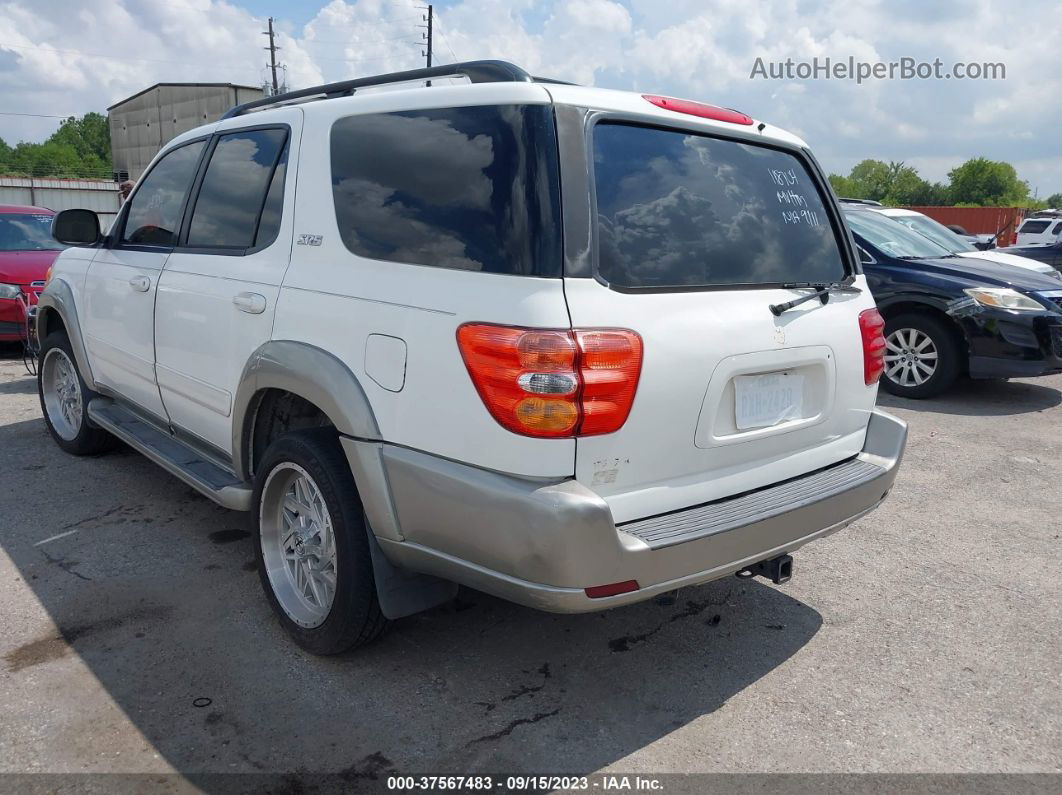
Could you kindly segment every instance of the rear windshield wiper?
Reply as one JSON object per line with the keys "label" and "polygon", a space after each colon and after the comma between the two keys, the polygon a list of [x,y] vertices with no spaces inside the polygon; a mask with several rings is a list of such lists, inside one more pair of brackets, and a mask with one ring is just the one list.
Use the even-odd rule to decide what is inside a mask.
{"label": "rear windshield wiper", "polygon": [[815,291],[797,299],[782,303],[768,305],[772,315],[779,316],[790,309],[817,298],[824,305],[828,303],[830,294],[834,292],[853,293],[861,293],[861,289],[855,286],[848,280],[840,282],[820,283],[805,282],[801,283],[784,283],[780,286],[785,289],[811,289]]}

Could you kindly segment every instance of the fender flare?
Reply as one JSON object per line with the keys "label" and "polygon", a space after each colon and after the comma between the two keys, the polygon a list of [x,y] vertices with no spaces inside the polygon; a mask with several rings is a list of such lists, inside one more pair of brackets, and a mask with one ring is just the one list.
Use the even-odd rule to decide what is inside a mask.
{"label": "fender flare", "polygon": [[36,327],[38,340],[42,344],[49,331],[52,312],[61,318],[71,345],[80,374],[88,386],[95,391],[99,391],[91,369],[80,325],[73,290],[67,282],[60,278],[53,278],[39,296],[37,306]]}
{"label": "fender flare", "polygon": [[261,345],[251,356],[245,366],[233,401],[232,443],[234,468],[241,479],[250,479],[250,462],[252,423],[247,422],[249,414],[256,410],[259,396],[265,389],[278,389],[297,395],[315,405],[324,413],[343,436],[361,440],[379,441],[381,437],[376,419],[362,385],[349,367],[331,353],[310,344],[288,340],[272,340]]}

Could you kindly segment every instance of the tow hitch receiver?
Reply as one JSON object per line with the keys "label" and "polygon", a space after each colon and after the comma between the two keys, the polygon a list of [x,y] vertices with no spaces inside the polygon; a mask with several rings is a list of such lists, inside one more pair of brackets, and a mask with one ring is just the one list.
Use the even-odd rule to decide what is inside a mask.
{"label": "tow hitch receiver", "polygon": [[760,576],[770,580],[775,584],[783,584],[791,580],[793,568],[793,559],[791,555],[785,554],[772,559],[761,561],[737,572],[736,576],[743,578],[750,578],[756,576]]}

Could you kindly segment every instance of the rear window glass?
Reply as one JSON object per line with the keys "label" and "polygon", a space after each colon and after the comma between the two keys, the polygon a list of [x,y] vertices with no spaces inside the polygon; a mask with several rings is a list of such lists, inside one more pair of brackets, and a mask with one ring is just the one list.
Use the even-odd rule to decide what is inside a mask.
{"label": "rear window glass", "polygon": [[802,162],[793,155],[773,149],[689,133],[603,122],[594,129],[593,149],[598,233],[598,274],[612,285],[631,288],[673,288],[837,281],[846,276],[837,237],[815,183]]}
{"label": "rear window glass", "polygon": [[337,120],[331,131],[331,168],[336,217],[342,241],[352,253],[378,260],[502,274],[558,276],[561,265],[557,147],[551,109],[547,106],[510,105],[435,109],[355,116]]}
{"label": "rear window glass", "polygon": [[1028,234],[1038,234],[1044,232],[1051,223],[1048,221],[1026,221],[1019,230],[1019,233]]}
{"label": "rear window glass", "polygon": [[1062,234],[1062,221],[1061,223],[1056,224],[1051,233],[1051,234],[1055,235]]}

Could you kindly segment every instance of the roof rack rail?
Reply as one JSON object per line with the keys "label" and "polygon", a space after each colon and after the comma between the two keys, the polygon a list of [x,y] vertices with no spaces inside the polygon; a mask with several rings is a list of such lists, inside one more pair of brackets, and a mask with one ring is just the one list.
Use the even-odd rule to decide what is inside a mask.
{"label": "roof rack rail", "polygon": [[357,89],[390,84],[456,76],[464,76],[472,83],[515,82],[548,82],[540,78],[534,78],[523,69],[509,62],[498,60],[478,60],[433,67],[410,70],[320,85],[263,98],[235,106],[220,118],[226,119],[242,115],[252,110],[302,99],[319,97],[327,99],[352,95]]}
{"label": "roof rack rail", "polygon": [[871,206],[876,206],[880,207],[883,206],[881,202],[873,200],[855,198],[839,197],[838,201],[847,204],[857,204]]}

